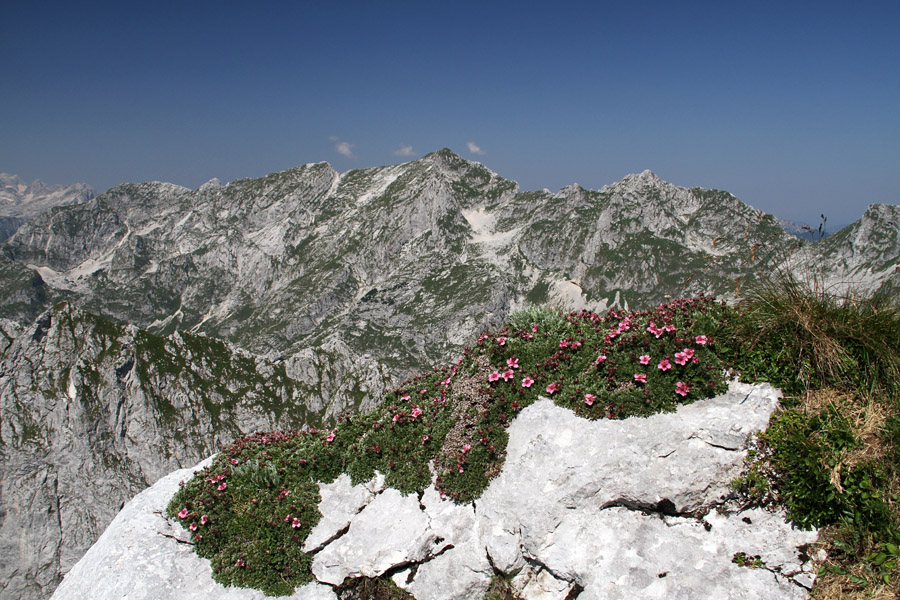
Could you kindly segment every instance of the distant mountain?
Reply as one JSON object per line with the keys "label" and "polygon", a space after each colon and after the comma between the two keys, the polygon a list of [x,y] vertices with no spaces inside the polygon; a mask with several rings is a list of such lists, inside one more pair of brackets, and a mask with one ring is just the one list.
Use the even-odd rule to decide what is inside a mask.
{"label": "distant mountain", "polygon": [[830,291],[840,293],[849,290],[876,290],[896,296],[900,293],[900,205],[874,204],[869,206],[861,218],[857,221],[816,244],[808,245],[794,256],[789,264],[794,271],[803,276],[814,279]]}
{"label": "distant mountain", "polygon": [[557,192],[519,192],[517,184],[445,149],[408,164],[338,173],[327,163],[310,164],[261,178],[240,180],[223,187],[212,182],[195,191],[160,182],[118,186],[88,203],[48,213],[26,225],[6,246],[6,256],[35,270],[51,288],[75,294],[87,310],[162,333],[187,329],[228,340],[253,351],[289,353],[336,339],[400,373],[420,365],[439,362],[479,330],[500,324],[511,308],[532,302],[601,308],[613,304],[648,305],[670,296],[702,293],[733,294],[736,277],[749,277],[758,266],[770,265],[793,243],[774,218],[747,206],[724,191],[676,188],[646,171],[594,192],[573,185]]}
{"label": "distant mountain", "polygon": [[96,193],[90,186],[80,183],[69,185],[46,185],[37,180],[28,185],[16,175],[0,173],[0,242],[5,241],[16,231],[21,224],[53,207],[82,203],[95,197]]}

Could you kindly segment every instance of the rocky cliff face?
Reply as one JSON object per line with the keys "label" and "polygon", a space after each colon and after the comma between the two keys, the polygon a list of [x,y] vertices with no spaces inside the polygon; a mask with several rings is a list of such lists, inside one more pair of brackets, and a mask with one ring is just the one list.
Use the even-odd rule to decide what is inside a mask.
{"label": "rocky cliff face", "polygon": [[35,270],[50,287],[78,295],[80,304],[93,312],[166,334],[178,329],[205,333],[255,351],[287,353],[341,339],[357,357],[368,354],[401,377],[421,365],[438,363],[483,328],[500,325],[512,306],[547,302],[601,308],[614,303],[655,304],[666,296],[734,292],[736,278],[773,265],[778,254],[786,254],[791,239],[773,218],[751,208],[724,192],[677,188],[646,171],[594,192],[573,185],[558,192],[519,193],[517,184],[443,149],[411,163],[339,174],[325,163],[306,165],[259,179],[239,180],[224,187],[213,181],[194,191],[161,182],[120,186],[86,204],[47,214],[25,226],[5,249],[10,258]]}
{"label": "rocky cliff face", "polygon": [[[297,589],[291,599],[336,599],[334,587],[352,578],[388,575],[419,600],[469,600],[483,597],[493,576],[511,578],[514,589],[525,599],[604,598],[656,599],[661,598],[805,599],[814,577],[809,555],[817,532],[793,529],[780,514],[757,509],[743,510],[728,502],[728,481],[740,471],[747,435],[765,426],[779,396],[771,387],[735,384],[727,395],[681,407],[676,413],[614,421],[586,421],[544,399],[524,410],[511,425],[507,459],[502,472],[476,503],[462,506],[441,498],[435,488],[407,496],[386,487],[381,478],[353,487],[346,475],[321,486],[321,519],[303,548],[314,554],[313,571],[317,581]],[[159,515],[190,469],[168,475],[127,505],[100,539],[66,577],[53,596],[54,600],[119,598],[148,599],[264,598],[260,591],[221,587],[212,581],[210,565],[177,541],[189,539],[186,531]],[[739,552],[755,567],[740,564]]]}
{"label": "rocky cliff face", "polygon": [[288,361],[273,362],[245,353],[221,341],[187,333],[159,337],[131,326],[121,326],[63,303],[42,315],[33,325],[23,328],[10,321],[0,322],[0,416],[0,598],[46,598],[64,574],[103,531],[125,501],[171,470],[195,463],[241,435],[276,428],[297,428],[322,422],[336,408],[329,403],[337,393],[371,397],[381,383],[378,372],[370,373],[375,388],[343,389],[314,358],[300,355]]}
{"label": "rocky cliff face", "polygon": [[5,241],[14,234],[18,227],[32,218],[57,206],[64,206],[86,202],[96,196],[96,192],[87,184],[57,185],[48,186],[37,180],[28,185],[16,175],[0,173],[0,242]]}
{"label": "rocky cliff face", "polygon": [[885,293],[896,295],[900,289],[900,205],[872,204],[858,221],[820,242],[806,247],[792,258],[791,265],[794,271],[801,275],[817,280],[823,287],[835,291],[850,289],[861,290],[880,290]]}

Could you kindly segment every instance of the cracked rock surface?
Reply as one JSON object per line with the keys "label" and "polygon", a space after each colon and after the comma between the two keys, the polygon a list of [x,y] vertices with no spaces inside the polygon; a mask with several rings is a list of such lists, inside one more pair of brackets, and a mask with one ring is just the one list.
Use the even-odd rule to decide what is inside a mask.
{"label": "cracked rock surface", "polygon": [[[794,530],[781,513],[755,509],[741,511],[728,502],[728,483],[741,472],[746,437],[764,427],[778,403],[779,393],[768,385],[734,384],[726,395],[681,407],[676,413],[614,421],[586,421],[544,399],[523,410],[509,428],[508,455],[501,474],[473,505],[457,505],[441,498],[436,490],[404,496],[377,480],[353,487],[346,476],[322,487],[322,519],[306,546],[315,553],[313,572],[319,581],[297,589],[291,599],[334,598],[331,587],[350,577],[387,575],[420,600],[481,599],[495,573],[511,578],[515,590],[527,600],[702,598],[757,599],[805,599],[813,580],[813,566],[802,561],[800,547],[815,541],[817,532]],[[189,471],[179,471],[163,479],[126,506],[99,541],[66,578],[52,598],[122,598],[125,589],[129,598],[262,598],[261,592],[219,587],[211,580],[209,566],[171,536],[187,539],[187,533],[158,515]],[[731,560],[738,551],[758,559],[758,568],[740,567]]]}

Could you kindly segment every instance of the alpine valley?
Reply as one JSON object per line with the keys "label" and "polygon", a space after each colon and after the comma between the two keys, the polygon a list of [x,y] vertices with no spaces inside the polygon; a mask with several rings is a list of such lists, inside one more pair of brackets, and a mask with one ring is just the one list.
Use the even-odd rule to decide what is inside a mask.
{"label": "alpine valley", "polygon": [[775,217],[753,209],[725,191],[675,187],[644,170],[594,192],[573,184],[559,191],[521,192],[516,183],[445,149],[404,164],[338,173],[325,162],[222,185],[215,179],[194,190],[159,182],[120,185],[95,198],[86,192],[76,203],[51,208],[21,224],[0,253],[0,598],[46,599],[131,497],[170,472],[195,465],[238,436],[264,429],[329,425],[342,411],[365,411],[378,403],[381,390],[430,366],[448,363],[483,330],[500,326],[512,310],[534,304],[600,311],[613,306],[648,307],[673,297],[709,294],[729,299],[758,274],[784,268],[827,286],[897,294],[900,284],[900,206],[872,204],[859,221],[818,242],[801,241],[785,232]]}

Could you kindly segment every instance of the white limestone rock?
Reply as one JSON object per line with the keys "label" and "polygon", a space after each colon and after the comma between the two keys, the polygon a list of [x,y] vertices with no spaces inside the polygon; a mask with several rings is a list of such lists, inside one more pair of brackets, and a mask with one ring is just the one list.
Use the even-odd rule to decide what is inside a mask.
{"label": "white limestone rock", "polygon": [[449,500],[442,499],[436,489],[432,487],[424,492],[421,503],[429,520],[430,527],[445,546],[426,561],[398,573],[394,578],[394,582],[411,593],[419,600],[443,600],[449,598],[482,598],[488,587],[493,571],[478,533],[474,507],[470,505],[459,505]]}
{"label": "white limestone rock", "polygon": [[[164,516],[165,507],[177,490],[179,482],[190,478],[192,473],[208,465],[212,459],[208,459],[191,469],[182,469],[169,474],[131,500],[119,513],[100,538],[65,577],[52,596],[52,600],[160,600],[262,600],[267,598],[261,591],[223,586],[213,581],[209,561],[198,557],[188,545],[177,540],[189,540],[189,534],[180,525]],[[337,600],[330,587],[314,583],[298,588],[289,600]]]}
{"label": "white limestone rock", "polygon": [[333,541],[316,555],[312,564],[312,572],[319,581],[339,586],[347,577],[375,577],[398,565],[419,562],[436,551],[437,537],[429,526],[428,518],[420,508],[417,495],[404,495],[394,489],[387,489],[366,506],[352,521],[346,534]]}
{"label": "white limestone rock", "polygon": [[[729,503],[727,484],[741,470],[746,436],[764,427],[780,396],[771,386],[733,384],[728,394],[682,407],[674,413],[615,421],[586,421],[544,399],[524,409],[510,427],[507,459],[501,473],[474,504],[462,506],[443,499],[432,486],[419,496],[384,488],[383,477],[353,487],[346,475],[321,486],[323,520],[314,531],[312,571],[319,583],[299,588],[291,598],[335,597],[330,587],[355,577],[373,577],[391,572],[395,582],[419,600],[466,600],[483,597],[495,572],[511,578],[513,587],[525,600],[563,600],[577,591],[579,599],[680,600],[703,598],[803,600],[814,579],[813,568],[800,548],[816,540],[816,532],[793,529],[781,513],[756,509],[741,511]],[[158,515],[188,471],[181,471],[167,477],[132,501],[62,584],[53,599],[98,598],[172,598],[262,598],[259,592],[220,587],[210,579],[208,563],[160,532],[186,539],[186,531]],[[757,568],[741,567],[732,560],[738,551],[759,562]],[[101,580],[104,589],[92,589]]]}
{"label": "white limestone rock", "polygon": [[323,517],[312,530],[306,540],[302,549],[306,552],[317,552],[349,526],[353,517],[374,499],[376,493],[361,485],[353,486],[350,477],[342,473],[334,482],[326,484],[319,483],[321,500],[318,508]]}

